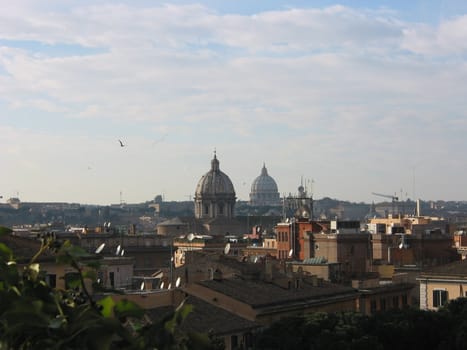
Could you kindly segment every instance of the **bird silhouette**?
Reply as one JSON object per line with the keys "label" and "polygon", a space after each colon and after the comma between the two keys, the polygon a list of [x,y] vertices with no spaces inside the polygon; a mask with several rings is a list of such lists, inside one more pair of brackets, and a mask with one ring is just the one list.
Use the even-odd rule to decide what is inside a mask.
{"label": "bird silhouette", "polygon": [[120,144],[121,147],[124,147],[126,145],[120,140],[118,140]]}

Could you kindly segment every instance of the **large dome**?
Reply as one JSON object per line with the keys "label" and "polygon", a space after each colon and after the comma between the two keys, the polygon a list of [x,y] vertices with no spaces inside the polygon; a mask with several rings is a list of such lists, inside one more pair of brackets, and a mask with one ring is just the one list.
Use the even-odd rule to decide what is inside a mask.
{"label": "large dome", "polygon": [[219,162],[217,159],[216,155],[214,155],[214,159],[212,159],[211,164],[211,170],[201,177],[197,185],[195,195],[198,196],[221,195],[235,195],[234,187],[229,177],[219,169]]}
{"label": "large dome", "polygon": [[234,187],[229,177],[219,169],[219,163],[215,153],[211,163],[211,169],[206,174],[202,176],[197,185],[195,193],[195,217],[204,219],[221,217],[228,218],[234,217],[234,210],[236,198],[235,195]]}
{"label": "large dome", "polygon": [[263,167],[261,173],[253,182],[251,187],[250,198],[250,203],[253,205],[276,205],[280,204],[279,194],[277,185],[274,179],[270,176],[269,176],[265,165],[263,163]]}

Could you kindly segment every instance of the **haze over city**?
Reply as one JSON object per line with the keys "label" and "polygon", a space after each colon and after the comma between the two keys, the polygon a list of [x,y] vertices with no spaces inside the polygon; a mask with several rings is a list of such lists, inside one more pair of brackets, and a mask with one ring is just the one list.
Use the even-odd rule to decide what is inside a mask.
{"label": "haze over city", "polygon": [[303,176],[316,198],[329,197],[359,202],[382,201],[371,192],[397,194],[402,200],[408,198],[466,200],[467,103],[467,3],[460,1],[313,1],[230,1],[165,2],[153,1],[20,1],[3,3],[0,15],[0,190],[1,201],[18,196],[23,201],[60,201],[99,204],[143,202],[163,193],[166,200],[191,200],[198,180],[208,169],[215,149],[222,169],[231,179],[239,200],[247,200],[251,183],[265,163],[281,193],[295,192]]}

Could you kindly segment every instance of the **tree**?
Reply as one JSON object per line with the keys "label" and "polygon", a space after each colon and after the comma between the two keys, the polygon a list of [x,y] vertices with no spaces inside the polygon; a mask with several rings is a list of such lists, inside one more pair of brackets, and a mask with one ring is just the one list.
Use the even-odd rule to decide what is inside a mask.
{"label": "tree", "polygon": [[466,348],[467,336],[467,298],[461,298],[452,301],[438,311],[428,311],[411,308],[381,312],[371,316],[365,316],[358,313],[325,313],[319,312],[297,317],[282,319],[263,331],[258,337],[257,349],[289,349],[293,348],[316,349],[362,350],[371,349],[381,350],[390,349],[406,350],[419,349],[432,350],[451,349],[460,350]]}

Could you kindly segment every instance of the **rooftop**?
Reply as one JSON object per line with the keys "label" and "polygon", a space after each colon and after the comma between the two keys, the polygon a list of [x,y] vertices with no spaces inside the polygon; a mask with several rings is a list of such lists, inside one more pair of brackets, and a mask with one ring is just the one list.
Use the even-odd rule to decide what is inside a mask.
{"label": "rooftop", "polygon": [[289,289],[281,287],[275,284],[259,281],[246,280],[239,278],[232,279],[212,280],[197,282],[205,287],[236,299],[250,305],[255,308],[259,307],[272,306],[278,304],[302,302],[303,301],[318,300],[331,297],[355,294],[356,292],[353,288],[335,285],[326,283],[319,286],[315,286],[303,280],[299,288],[293,288]]}
{"label": "rooftop", "polygon": [[421,276],[426,275],[432,276],[436,275],[437,276],[441,275],[448,276],[453,276],[465,278],[467,279],[467,260],[463,260],[439,266],[434,267],[424,270],[421,274]]}
{"label": "rooftop", "polygon": [[[180,327],[182,330],[203,333],[211,332],[215,335],[219,336],[220,335],[229,334],[260,327],[258,323],[248,320],[206,302],[194,296],[188,296],[188,297],[185,303],[193,306],[192,312],[190,312],[185,320]],[[149,317],[153,320],[157,320],[169,314],[174,311],[174,307],[161,307],[159,308],[148,310]]]}

